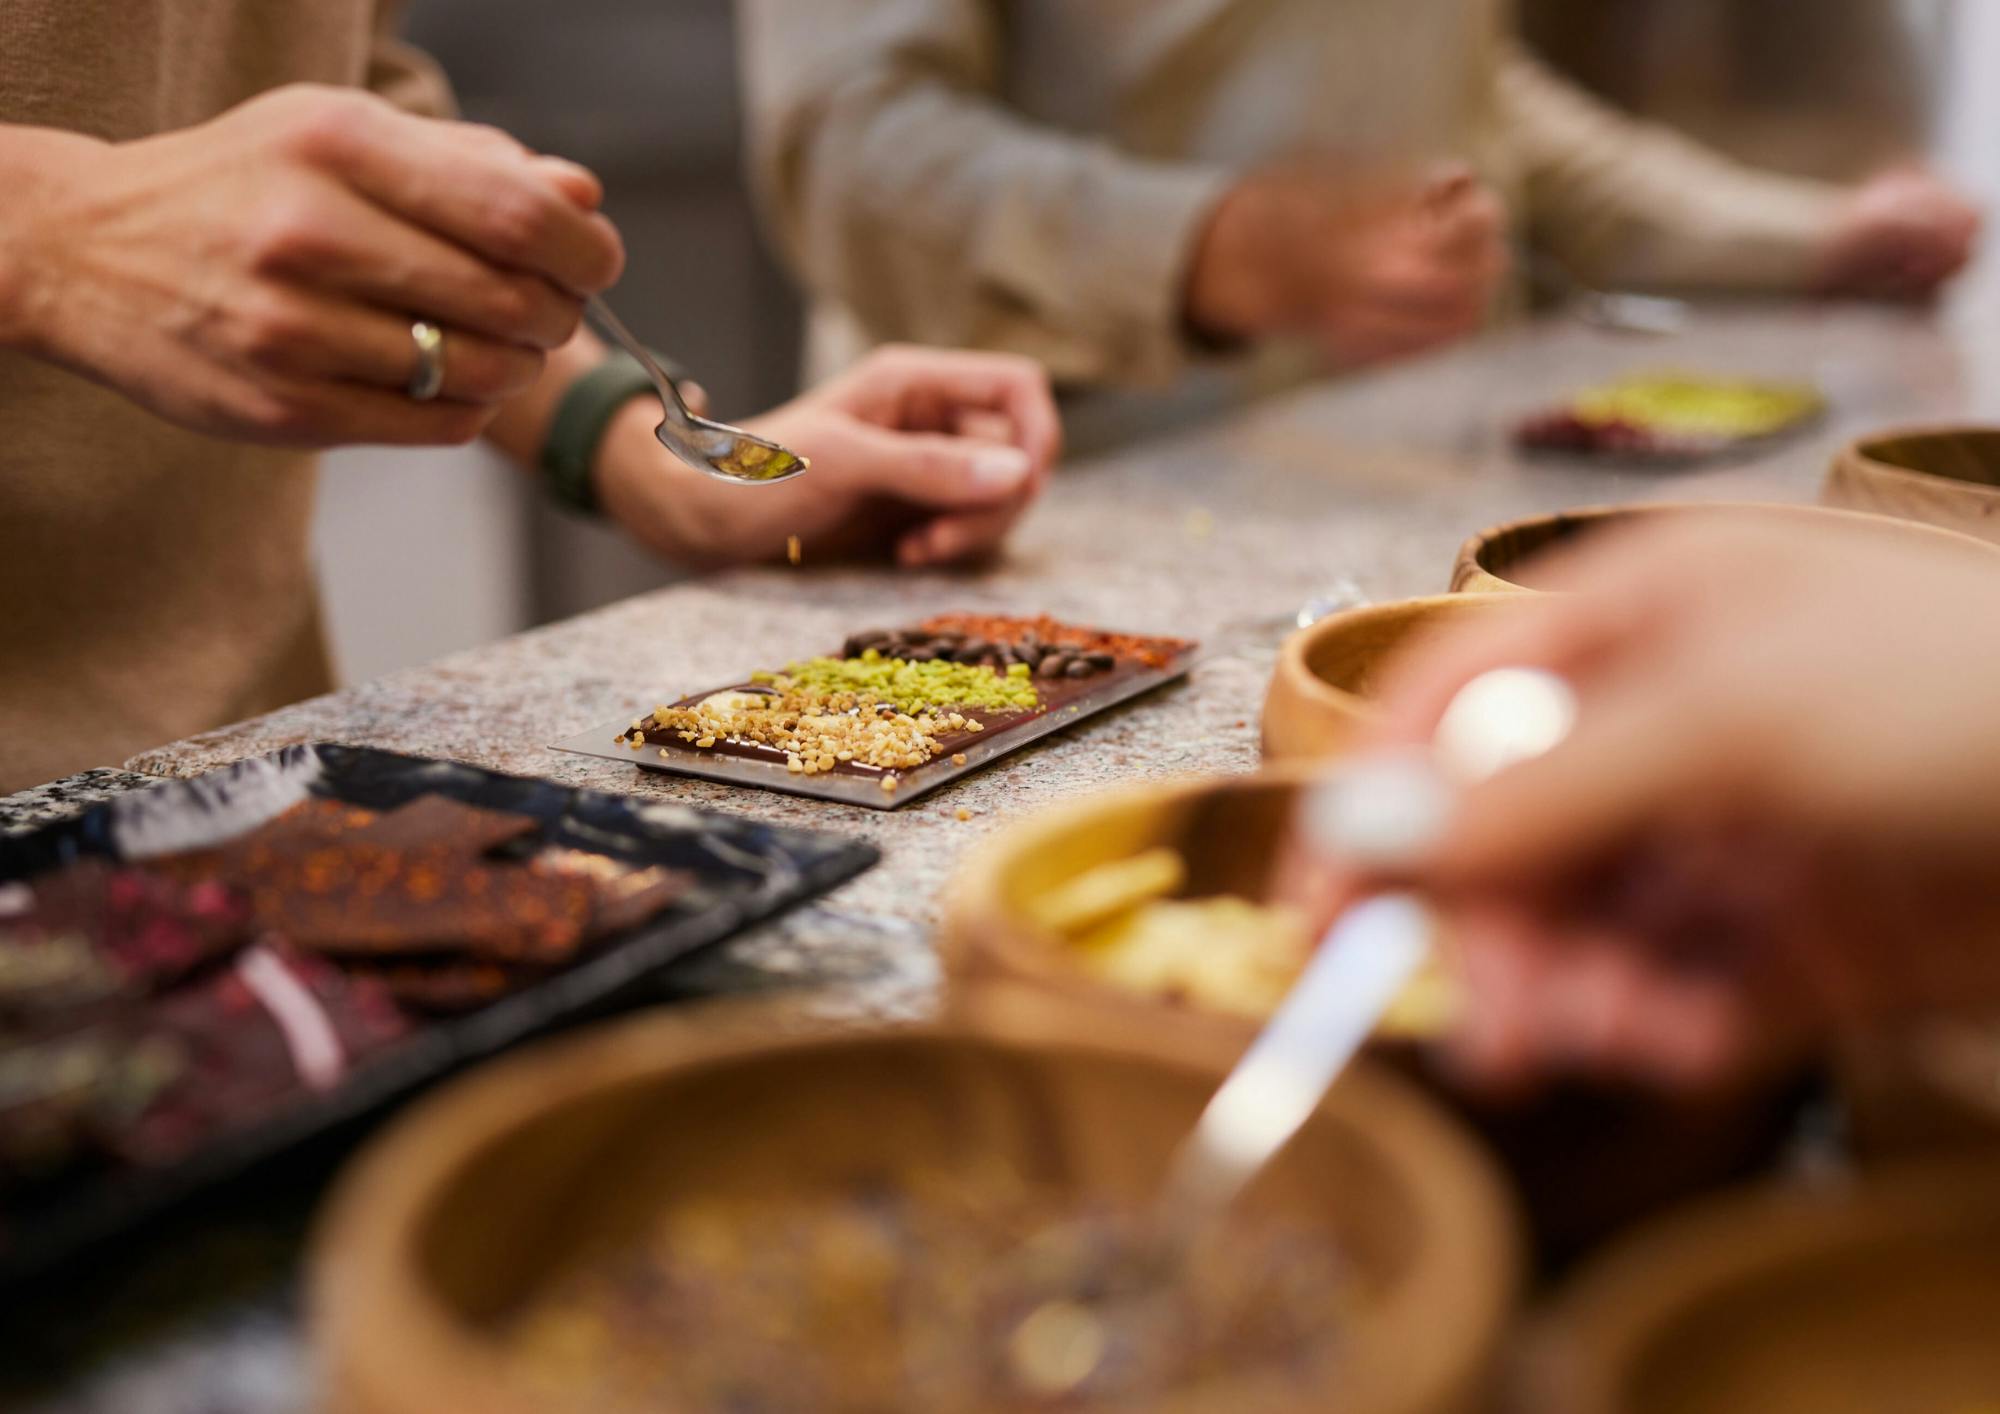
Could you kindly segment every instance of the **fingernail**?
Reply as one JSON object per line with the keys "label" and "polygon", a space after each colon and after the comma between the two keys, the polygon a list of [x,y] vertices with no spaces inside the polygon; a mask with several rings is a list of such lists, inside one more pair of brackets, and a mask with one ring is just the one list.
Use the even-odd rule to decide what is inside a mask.
{"label": "fingernail", "polygon": [[1033,464],[1027,453],[1016,448],[993,448],[976,453],[971,464],[971,477],[977,483],[997,489],[1015,487],[1029,475]]}
{"label": "fingernail", "polygon": [[584,201],[593,206],[601,199],[602,185],[598,177],[586,167],[563,158],[539,155],[535,160],[573,199]]}

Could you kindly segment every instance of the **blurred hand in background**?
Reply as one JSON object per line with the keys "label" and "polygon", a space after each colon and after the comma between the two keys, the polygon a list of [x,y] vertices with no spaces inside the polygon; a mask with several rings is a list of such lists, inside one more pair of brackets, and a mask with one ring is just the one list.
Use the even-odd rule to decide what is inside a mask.
{"label": "blurred hand in background", "polygon": [[708,564],[778,557],[796,535],[808,560],[887,556],[912,569],[963,562],[992,551],[1043,486],[1061,447],[1060,419],[1046,375],[1038,363],[1022,357],[890,346],[875,351],[847,372],[744,425],[801,453],[813,463],[807,475],[781,485],[749,488],[721,484],[673,464],[653,436],[659,406],[647,398],[633,402],[606,436],[597,470],[598,493],[607,511],[643,542],[683,563]]}
{"label": "blurred hand in background", "polygon": [[1548,570],[1556,595],[1534,597],[1492,631],[1442,639],[1405,662],[1385,689],[1388,723],[1376,745],[1425,742],[1454,691],[1482,671],[1502,664],[1544,667],[1565,675],[1580,694],[1579,723],[1561,746],[1469,790],[1445,839],[1414,875],[1442,906],[1466,982],[1468,1012],[1457,1049],[1476,1076],[1503,1086],[1566,1067],[1632,1073],[1679,1085],[1721,1081],[1820,1042],[1839,1027],[1877,1027],[1929,1011],[2000,1005],[2000,730],[2000,561],[1973,550],[1913,552],[1844,526],[1795,535],[1706,525],[1604,537]]}
{"label": "blurred hand in background", "polygon": [[1971,261],[1983,224],[1980,209],[1939,178],[1921,169],[1901,168],[1878,175],[1854,189],[1844,200],[1837,224],[1822,253],[1817,282],[1828,293],[1887,299],[1925,299]]}
{"label": "blurred hand in background", "polygon": [[1334,365],[1354,369],[1412,355],[1470,336],[1484,323],[1509,266],[1505,211],[1497,194],[1463,169],[1392,180],[1343,172],[1328,164],[1293,164],[1250,174],[1221,198],[1197,246],[1186,295],[1187,322],[1209,340],[1234,343],[1293,334],[1314,340]]}

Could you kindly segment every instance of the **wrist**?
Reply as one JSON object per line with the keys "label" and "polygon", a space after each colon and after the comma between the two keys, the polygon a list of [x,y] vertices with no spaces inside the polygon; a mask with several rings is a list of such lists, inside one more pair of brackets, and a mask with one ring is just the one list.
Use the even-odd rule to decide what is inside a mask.
{"label": "wrist", "polygon": [[59,357],[62,344],[56,318],[64,303],[56,294],[69,280],[58,267],[65,252],[73,254],[82,233],[70,216],[77,187],[110,145],[98,139],[49,129],[0,126],[0,184],[10,195],[0,206],[0,346],[43,357]]}
{"label": "wrist", "polygon": [[1184,296],[1185,323],[1200,339],[1223,344],[1247,340],[1272,332],[1279,318],[1268,226],[1270,215],[1254,177],[1227,191],[1213,208],[1197,241]]}
{"label": "wrist", "polygon": [[621,407],[606,426],[591,465],[591,480],[600,510],[658,553],[682,563],[697,564],[709,560],[715,538],[712,493],[721,488],[684,465],[659,442],[654,432],[661,415],[656,401],[637,397]]}

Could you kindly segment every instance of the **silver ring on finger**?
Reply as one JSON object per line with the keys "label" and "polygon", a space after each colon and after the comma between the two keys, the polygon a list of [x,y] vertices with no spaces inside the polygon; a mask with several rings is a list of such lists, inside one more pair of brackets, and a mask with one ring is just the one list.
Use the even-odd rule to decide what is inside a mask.
{"label": "silver ring on finger", "polygon": [[445,380],[444,334],[441,328],[427,321],[419,320],[412,323],[410,331],[416,352],[416,364],[406,386],[407,395],[416,402],[427,402],[436,399],[442,391]]}

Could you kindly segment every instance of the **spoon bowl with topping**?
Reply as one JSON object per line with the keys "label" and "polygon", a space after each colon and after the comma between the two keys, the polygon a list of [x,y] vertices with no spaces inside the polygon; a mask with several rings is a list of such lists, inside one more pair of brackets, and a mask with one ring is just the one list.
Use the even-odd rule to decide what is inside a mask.
{"label": "spoon bowl with topping", "polygon": [[601,298],[593,295],[586,305],[593,321],[644,368],[659,392],[664,416],[655,433],[660,442],[691,468],[717,479],[738,484],[771,485],[805,473],[810,462],[779,444],[742,429],[699,416],[688,408],[675,380]]}

